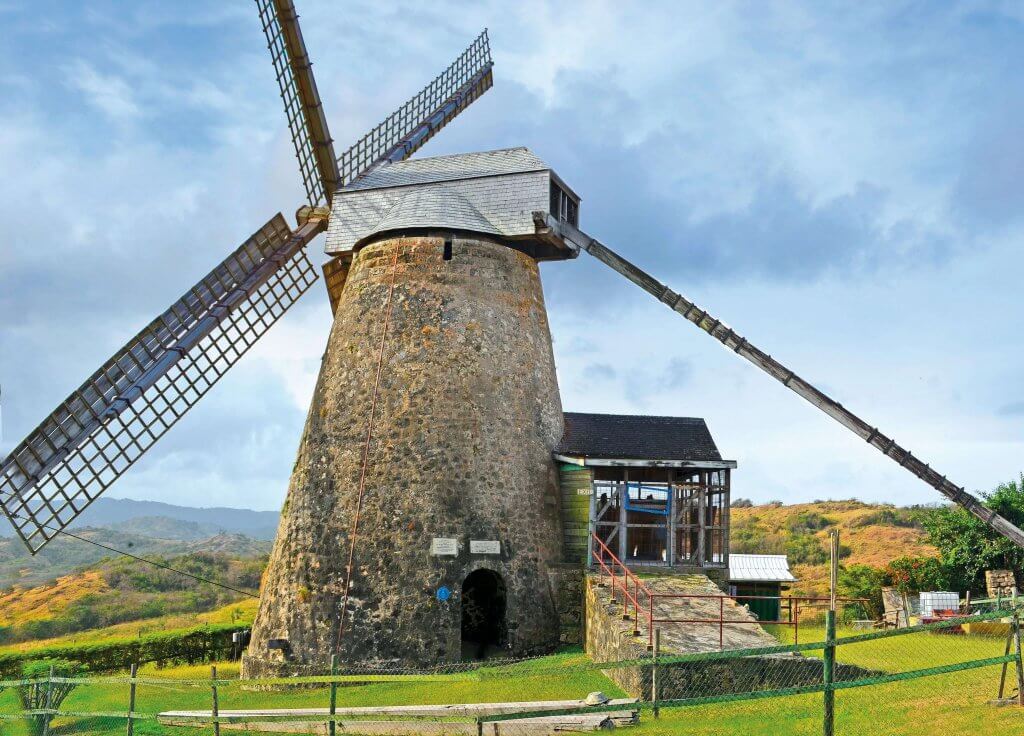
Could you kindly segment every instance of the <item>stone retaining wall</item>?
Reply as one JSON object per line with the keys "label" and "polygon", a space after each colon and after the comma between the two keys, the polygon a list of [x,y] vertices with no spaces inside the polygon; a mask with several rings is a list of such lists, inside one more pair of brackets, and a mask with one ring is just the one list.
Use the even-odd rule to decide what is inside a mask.
{"label": "stone retaining wall", "polygon": [[[817,684],[822,681],[823,663],[820,659],[790,654],[687,662],[659,665],[659,696],[662,700],[711,696]],[[585,650],[595,662],[614,662],[651,657],[642,639],[632,636],[632,621],[623,621],[621,605],[609,603],[609,589],[600,585],[598,576],[587,575],[585,582],[586,613]],[[606,670],[605,674],[631,695],[646,700],[651,700],[652,664]],[[846,681],[879,674],[856,666],[835,664],[835,681]],[[673,652],[663,651],[664,656],[670,656]]]}

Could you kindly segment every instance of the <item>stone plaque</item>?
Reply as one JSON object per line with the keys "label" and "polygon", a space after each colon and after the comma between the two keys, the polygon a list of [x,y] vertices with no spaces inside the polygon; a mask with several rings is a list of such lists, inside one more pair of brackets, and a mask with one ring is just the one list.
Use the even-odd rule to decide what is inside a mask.
{"label": "stone plaque", "polygon": [[484,554],[497,555],[501,553],[501,545],[499,541],[493,540],[470,540],[470,552],[473,554]]}
{"label": "stone plaque", "polygon": [[430,554],[434,556],[456,556],[458,553],[458,543],[457,539],[451,538],[435,538],[432,539],[430,550]]}

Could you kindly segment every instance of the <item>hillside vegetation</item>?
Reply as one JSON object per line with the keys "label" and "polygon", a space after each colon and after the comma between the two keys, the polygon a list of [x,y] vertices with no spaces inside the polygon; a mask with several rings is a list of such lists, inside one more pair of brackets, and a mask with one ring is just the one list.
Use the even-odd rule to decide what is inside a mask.
{"label": "hillside vegetation", "polygon": [[[16,587],[27,588],[49,584],[61,577],[69,575],[112,555],[110,551],[84,541],[65,536],[58,536],[34,556],[29,553],[20,540],[12,537],[0,538],[0,590]],[[189,523],[182,527],[172,520],[152,521],[147,524],[160,527],[166,532],[173,528],[180,536],[176,538],[162,538],[145,534],[106,528],[91,528],[75,529],[74,533],[80,537],[141,556],[169,556],[205,552],[215,552],[239,558],[244,558],[268,554],[271,545],[269,541],[257,540],[238,533],[219,533],[204,539],[187,538],[193,528]]]}
{"label": "hillside vegetation", "polygon": [[812,595],[828,595],[828,535],[831,528],[840,530],[841,562],[845,565],[866,565],[879,569],[901,557],[934,557],[938,551],[928,543],[922,520],[925,509],[914,507],[908,508],[846,500],[787,505],[776,503],[752,506],[741,504],[731,509],[731,551],[738,553],[767,554],[788,554],[792,571],[799,581],[791,588],[794,593]]}
{"label": "hillside vegetation", "polygon": [[257,591],[266,556],[262,554],[239,555],[221,551],[202,551],[168,556],[150,555],[150,559],[233,589],[201,582],[173,571],[149,565],[124,557],[109,558],[98,561],[73,574],[62,576],[47,584],[25,588],[16,587],[0,594],[0,643],[36,640],[112,626],[125,622],[159,618],[171,614],[194,614],[213,610],[246,598],[240,591]]}

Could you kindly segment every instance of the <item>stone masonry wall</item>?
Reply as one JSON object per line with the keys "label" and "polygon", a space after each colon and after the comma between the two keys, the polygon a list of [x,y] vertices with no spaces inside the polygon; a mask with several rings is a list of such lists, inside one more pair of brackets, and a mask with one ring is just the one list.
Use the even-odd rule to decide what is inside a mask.
{"label": "stone masonry wall", "polygon": [[583,641],[584,622],[583,618],[584,602],[584,570],[579,564],[565,563],[550,568],[549,577],[554,597],[560,630],[559,641],[561,645],[581,645]]}
{"label": "stone masonry wall", "polygon": [[[371,243],[357,253],[342,293],[301,442],[243,668],[245,677],[324,669],[337,647],[344,661],[413,666],[460,660],[460,588],[467,574],[481,566],[499,572],[507,588],[508,656],[549,651],[559,643],[560,629],[550,571],[562,558],[557,475],[551,454],[562,433],[562,416],[548,324],[536,262],[522,253],[484,239],[454,238],[452,260],[442,260],[442,237],[396,237]],[[361,469],[388,300],[394,283],[356,542],[348,616],[340,643],[338,635],[349,545],[353,533]],[[437,537],[458,539],[457,556],[431,556],[431,539]],[[471,554],[469,540],[499,540],[501,555]],[[288,652],[266,648],[273,638],[288,640]],[[447,601],[437,598],[441,586],[454,592]]]}

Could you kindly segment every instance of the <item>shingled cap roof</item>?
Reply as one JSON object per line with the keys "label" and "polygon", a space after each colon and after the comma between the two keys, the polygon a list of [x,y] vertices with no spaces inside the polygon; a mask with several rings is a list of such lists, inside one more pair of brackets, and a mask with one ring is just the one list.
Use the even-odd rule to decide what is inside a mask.
{"label": "shingled cap roof", "polygon": [[578,246],[565,240],[547,225],[547,218],[562,215],[550,212],[554,188],[579,205],[579,198],[557,176],[546,163],[525,147],[416,159],[382,166],[338,190],[332,204],[325,249],[330,256],[352,252],[386,233],[446,230],[461,233],[480,233],[498,242],[510,243],[539,260],[572,258],[578,253]]}
{"label": "shingled cap roof", "polygon": [[736,464],[723,460],[704,420],[700,418],[630,415],[620,415],[566,412],[563,438],[555,451],[556,455],[581,458],[683,462],[710,462]]}

